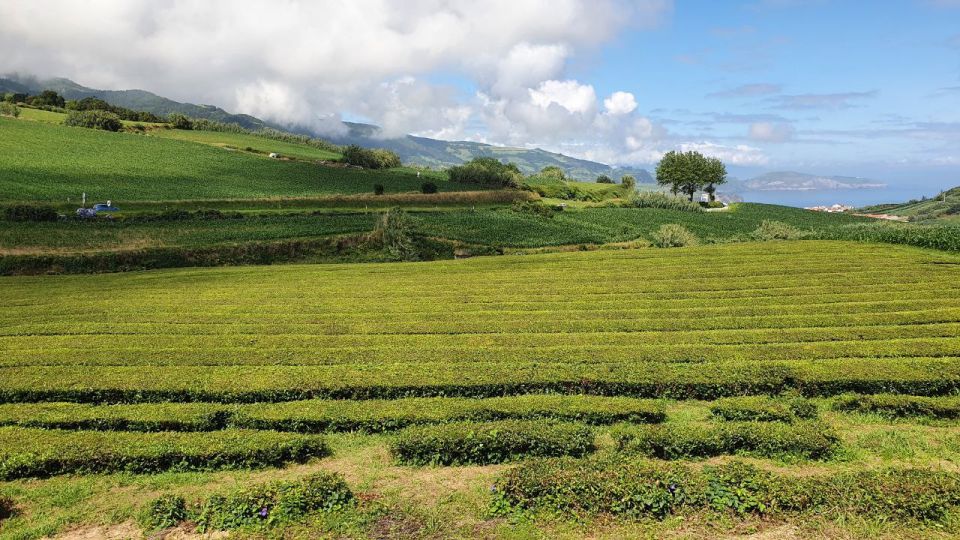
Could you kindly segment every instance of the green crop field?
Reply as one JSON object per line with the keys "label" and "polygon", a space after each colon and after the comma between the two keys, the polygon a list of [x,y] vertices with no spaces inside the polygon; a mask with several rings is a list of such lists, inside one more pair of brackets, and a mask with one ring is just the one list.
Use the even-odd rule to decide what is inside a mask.
{"label": "green crop field", "polygon": [[[265,156],[183,140],[121,132],[115,133],[0,117],[0,200],[23,201],[78,204],[82,193],[87,193],[89,200],[111,200],[121,205],[129,201],[256,198],[271,197],[303,197],[330,194],[373,193],[374,184],[383,184],[387,193],[418,191],[424,180],[408,169],[373,171],[323,166],[297,161],[274,160]],[[442,191],[457,191],[461,186],[431,177]],[[186,137],[217,138],[234,136],[230,134],[193,135]],[[300,152],[316,155],[313,149],[304,146]],[[273,141],[254,137],[260,145]]]}
{"label": "green crop field", "polygon": [[[312,518],[256,524],[255,507],[237,536],[550,538],[725,537],[756,531],[779,538],[946,538],[960,536],[960,338],[960,256],[944,251],[851,241],[811,240],[799,242],[740,242],[675,249],[609,250],[410,263],[197,268],[114,274],[0,278],[0,511],[0,538],[39,538],[74,528],[123,525],[140,535],[185,520],[231,528],[221,507],[253,490],[269,509],[309,498]],[[550,218],[590,231],[590,223],[623,222],[631,235],[647,232],[648,210],[602,209]],[[720,235],[747,231],[773,207],[744,205],[718,219]],[[797,212],[795,225],[814,227],[832,217]],[[302,480],[318,472],[336,473],[332,480]]]}

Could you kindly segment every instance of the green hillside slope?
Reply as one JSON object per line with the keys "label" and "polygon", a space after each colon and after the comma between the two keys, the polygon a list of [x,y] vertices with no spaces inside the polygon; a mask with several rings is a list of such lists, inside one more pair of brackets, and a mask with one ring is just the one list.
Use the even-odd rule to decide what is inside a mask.
{"label": "green hillside slope", "polygon": [[864,208],[860,210],[869,213],[883,213],[907,217],[912,221],[947,220],[953,220],[960,221],[960,186],[942,192],[931,199],[916,200],[901,204],[878,205]]}
{"label": "green hillside slope", "polygon": [[[273,160],[267,157],[188,141],[126,133],[114,133],[0,117],[0,200],[65,202],[68,198],[77,201],[85,191],[90,199],[111,199],[115,201],[247,198],[286,196],[291,197],[372,192],[375,184],[383,184],[388,192],[417,191],[424,180],[410,170],[370,171],[328,167],[294,161]],[[304,146],[296,150],[285,148],[287,152],[302,153],[303,157],[322,158],[321,151]],[[234,141],[280,148],[283,144],[251,136],[250,141]],[[194,134],[182,138],[237,138],[235,134]],[[458,185],[441,181],[432,177],[441,190],[457,190]]]}

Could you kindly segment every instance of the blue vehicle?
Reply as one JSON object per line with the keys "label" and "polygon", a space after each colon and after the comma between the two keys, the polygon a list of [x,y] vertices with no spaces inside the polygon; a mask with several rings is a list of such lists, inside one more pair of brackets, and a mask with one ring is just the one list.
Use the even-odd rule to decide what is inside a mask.
{"label": "blue vehicle", "polygon": [[114,212],[119,211],[119,208],[111,205],[109,201],[106,203],[98,203],[93,206],[93,210],[98,213],[101,212]]}

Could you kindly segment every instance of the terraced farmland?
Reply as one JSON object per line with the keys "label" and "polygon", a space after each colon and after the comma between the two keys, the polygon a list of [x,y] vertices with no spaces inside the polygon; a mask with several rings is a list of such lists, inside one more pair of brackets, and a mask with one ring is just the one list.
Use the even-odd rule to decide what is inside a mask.
{"label": "terraced farmland", "polygon": [[[667,250],[600,251],[418,263],[215,268],[87,276],[8,277],[0,280],[0,492],[20,507],[0,534],[33,539],[75,524],[117,523],[138,517],[162,494],[200,504],[211,492],[270,481],[290,481],[321,470],[339,473],[361,501],[379,500],[377,509],[350,501],[311,526],[349,536],[377,536],[383,512],[413,536],[582,536],[600,519],[612,536],[630,537],[691,531],[713,537],[747,526],[849,537],[946,537],[960,533],[960,433],[955,396],[960,390],[960,258],[955,254],[887,245],[826,241],[727,244]],[[85,494],[61,505],[50,493],[74,489]],[[120,489],[123,503],[98,503],[98,496]]]}

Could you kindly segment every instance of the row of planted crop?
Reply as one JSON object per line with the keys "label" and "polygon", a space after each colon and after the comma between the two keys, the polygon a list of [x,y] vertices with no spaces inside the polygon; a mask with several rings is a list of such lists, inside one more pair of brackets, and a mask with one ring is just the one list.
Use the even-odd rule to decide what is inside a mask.
{"label": "row of planted crop", "polygon": [[459,362],[402,362],[374,365],[296,366],[270,365],[256,366],[40,366],[0,368],[0,402],[67,401],[97,403],[128,403],[165,401],[270,402],[321,398],[358,399],[443,396],[452,397],[489,397],[535,393],[553,393],[686,399],[707,399],[743,395],[776,394],[793,389],[807,396],[827,396],[845,393],[892,393],[933,396],[960,392],[960,362],[950,357],[920,357],[746,362],[739,361],[674,363],[652,362]]}
{"label": "row of planted crop", "polygon": [[[930,329],[932,336],[901,339],[858,340],[854,335],[843,341],[802,341],[794,343],[649,346],[622,344],[583,343],[578,345],[544,344],[538,347],[479,345],[475,348],[412,346],[351,347],[320,349],[300,347],[227,347],[211,349],[193,349],[187,343],[158,347],[130,347],[107,350],[93,357],[83,357],[86,351],[99,348],[27,348],[6,354],[0,366],[14,378],[19,371],[28,372],[43,367],[94,366],[107,371],[129,367],[152,369],[209,366],[218,370],[233,368],[255,373],[267,368],[278,369],[282,367],[312,369],[319,375],[328,369],[340,368],[347,374],[365,370],[376,380],[378,370],[390,371],[403,368],[416,372],[422,369],[431,370],[433,364],[462,369],[467,373],[477,371],[475,364],[500,365],[499,372],[515,365],[541,363],[551,372],[565,369],[582,370],[586,374],[603,369],[588,367],[594,364],[630,364],[636,372],[671,371],[670,364],[697,364],[740,363],[755,368],[820,361],[825,364],[859,361],[865,362],[898,359],[904,362],[932,357],[947,359],[960,357],[960,343],[950,331]],[[109,340],[104,340],[100,346],[109,348]],[[597,341],[604,336],[590,336]],[[0,392],[5,387],[0,380]]]}
{"label": "row of planted crop", "polygon": [[[58,402],[0,404],[0,425],[54,429],[107,430],[154,432],[159,431],[210,431],[228,428],[261,429],[307,433],[354,431],[370,433],[390,431],[414,425],[447,423],[461,421],[492,421],[510,419],[552,419],[600,425],[624,422],[635,424],[657,424],[666,420],[666,400],[580,395],[534,395],[480,399],[458,398],[410,398],[391,400],[319,400],[233,405],[214,403],[157,403],[102,405]],[[960,419],[960,396],[931,397],[888,394],[872,395],[840,395],[828,404],[835,411],[870,413],[892,418]],[[800,422],[816,418],[819,409],[811,400],[796,395],[782,397],[754,396],[722,398],[709,404],[713,418],[730,421]]]}

